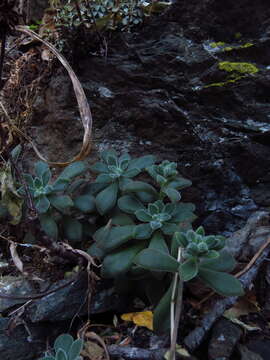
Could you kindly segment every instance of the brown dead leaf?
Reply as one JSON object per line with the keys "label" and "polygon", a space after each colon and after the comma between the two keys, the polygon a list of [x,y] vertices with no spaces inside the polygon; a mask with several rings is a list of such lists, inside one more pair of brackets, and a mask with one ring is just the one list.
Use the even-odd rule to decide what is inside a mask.
{"label": "brown dead leaf", "polygon": [[261,328],[253,324],[247,324],[239,319],[241,316],[245,316],[250,314],[251,313],[257,313],[261,310],[258,304],[255,296],[254,293],[250,292],[251,293],[246,294],[246,296],[241,298],[237,301],[233,307],[224,312],[223,316],[225,317],[234,323],[238,324],[246,330],[249,331],[256,331],[261,330]]}
{"label": "brown dead leaf", "polygon": [[110,360],[110,357],[105,343],[101,337],[94,332],[90,331],[92,332],[87,332],[86,331],[85,336],[88,340],[86,341],[91,341],[92,343],[93,339],[96,343],[98,343],[99,348],[100,347],[102,347],[104,354],[103,354],[106,359],[106,360]]}
{"label": "brown dead leaf", "polygon": [[86,357],[90,360],[102,360],[104,354],[104,350],[103,347],[92,341],[88,340],[89,341],[85,341],[83,350],[82,350],[81,354],[85,357]]}

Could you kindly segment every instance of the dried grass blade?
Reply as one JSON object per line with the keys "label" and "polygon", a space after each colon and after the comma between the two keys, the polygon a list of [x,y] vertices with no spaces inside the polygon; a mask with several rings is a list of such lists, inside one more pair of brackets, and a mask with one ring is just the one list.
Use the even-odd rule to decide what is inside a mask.
{"label": "dried grass blade", "polygon": [[84,132],[83,143],[80,152],[74,158],[69,161],[65,162],[52,162],[47,160],[39,151],[33,142],[28,137],[24,137],[32,144],[34,150],[40,159],[46,162],[51,165],[56,166],[66,166],[75,161],[82,160],[89,154],[91,147],[92,121],[92,116],[90,108],[85,94],[81,84],[77,77],[75,73],[63,55],[59,53],[54,46],[47,41],[43,39],[37,34],[28,28],[29,27],[18,25],[20,26],[16,26],[16,30],[28,35],[40,41],[50,49],[59,60],[66,69],[71,79],[76,97],[82,122],[84,128]]}

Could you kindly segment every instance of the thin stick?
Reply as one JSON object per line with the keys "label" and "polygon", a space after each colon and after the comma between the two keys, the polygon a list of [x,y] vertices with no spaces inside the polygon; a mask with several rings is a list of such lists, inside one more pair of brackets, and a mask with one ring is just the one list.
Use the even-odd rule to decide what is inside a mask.
{"label": "thin stick", "polygon": [[[183,283],[183,282],[178,273],[176,273],[174,277],[174,281],[171,302],[171,344],[169,356],[169,360],[175,360],[176,350],[177,337],[182,306]],[[182,250],[179,246],[178,251],[177,261],[181,264],[182,254]],[[177,297],[176,294],[176,289],[177,291]],[[178,286],[178,291],[177,288],[177,284]]]}
{"label": "thin stick", "polygon": [[0,91],[2,88],[3,83],[2,78],[3,66],[5,55],[6,36],[6,30],[4,29],[2,34],[1,37],[1,47],[0,64]]}

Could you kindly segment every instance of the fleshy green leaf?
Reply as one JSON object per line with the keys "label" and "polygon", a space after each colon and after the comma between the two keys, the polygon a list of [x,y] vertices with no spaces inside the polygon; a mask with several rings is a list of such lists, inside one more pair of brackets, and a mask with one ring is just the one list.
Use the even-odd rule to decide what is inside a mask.
{"label": "fleshy green leaf", "polygon": [[178,232],[177,231],[174,235],[174,237],[178,245],[178,247],[180,246],[184,248],[188,245],[188,241],[184,233]]}
{"label": "fleshy green leaf", "polygon": [[34,180],[32,176],[33,175],[27,174],[25,174],[23,175],[24,179],[29,187],[33,188],[34,186]]}
{"label": "fleshy green leaf", "polygon": [[148,205],[148,211],[149,211],[151,215],[155,215],[162,211],[163,207],[160,209],[158,205],[158,201],[156,205],[156,203],[152,203]]}
{"label": "fleshy green leaf", "polygon": [[140,250],[141,251],[145,246],[145,243],[141,242],[131,246],[129,246],[124,249],[118,250],[106,256],[103,261],[102,270],[102,275],[107,278],[111,278],[116,277],[125,273],[129,270],[132,264],[134,258]]}
{"label": "fleshy green leaf", "polygon": [[67,195],[50,195],[49,198],[50,203],[58,210],[62,212],[66,212],[67,210],[68,209],[73,206],[73,202],[71,198]]}
{"label": "fleshy green leaf", "polygon": [[131,160],[129,165],[128,170],[136,168],[140,170],[144,169],[152,165],[155,161],[155,157],[152,155],[147,155],[145,156]]}
{"label": "fleshy green leaf", "polygon": [[98,194],[96,198],[96,206],[98,211],[102,216],[114,207],[116,203],[118,191],[118,185],[117,183],[113,183],[107,187]]}
{"label": "fleshy green leaf", "polygon": [[179,270],[179,274],[183,281],[188,281],[192,279],[197,276],[198,272],[198,264],[196,260],[197,259],[191,258],[187,260],[182,264],[180,265]]}
{"label": "fleshy green leaf", "polygon": [[125,225],[134,225],[134,221],[133,220],[129,215],[123,213],[117,212],[119,213],[115,213],[112,217],[111,220],[112,225],[124,226]]}
{"label": "fleshy green leaf", "polygon": [[80,196],[79,196],[74,199],[74,206],[78,209],[84,213],[90,213],[95,211],[95,199],[93,196],[89,195],[82,195]]}
{"label": "fleshy green leaf", "polygon": [[110,183],[114,181],[114,179],[108,174],[103,174],[103,173],[99,175],[98,176],[95,180],[96,183]]}
{"label": "fleshy green leaf", "polygon": [[79,356],[83,346],[83,341],[82,339],[79,339],[75,340],[71,346],[71,347],[68,354],[68,360],[77,360],[78,356]]}
{"label": "fleshy green leaf", "polygon": [[240,281],[231,275],[224,272],[220,272],[209,270],[205,268],[200,267],[198,275],[207,285],[219,294],[221,295],[228,296],[240,296],[244,294],[244,292],[241,284]]}
{"label": "fleshy green leaf", "polygon": [[92,256],[101,259],[106,255],[106,253],[103,249],[99,248],[97,243],[94,243],[88,248],[87,253]]}
{"label": "fleshy green leaf", "polygon": [[[207,259],[215,259],[219,258],[219,252],[214,250],[211,250],[206,253],[207,254],[201,255]],[[199,244],[199,247],[198,247],[201,252],[201,250],[202,249]],[[207,248],[207,246],[205,243],[204,246],[205,244]]]}
{"label": "fleshy green leaf", "polygon": [[136,215],[137,219],[143,222],[150,222],[152,220],[152,216],[145,210],[144,209],[140,209],[135,212],[135,217]]}
{"label": "fleshy green leaf", "polygon": [[192,182],[191,181],[184,178],[177,178],[177,179],[170,182],[168,186],[169,186],[178,190],[181,190],[192,185]]}
{"label": "fleshy green leaf", "polygon": [[201,226],[196,229],[196,233],[202,236],[205,236],[205,232],[203,227]]}
{"label": "fleshy green leaf", "polygon": [[93,235],[93,239],[97,242],[99,242],[106,241],[106,240],[109,236],[111,230],[111,226],[107,226],[109,225],[102,227],[97,230]]}
{"label": "fleshy green leaf", "polygon": [[67,334],[63,334],[59,336],[58,336],[54,343],[54,349],[56,353],[59,349],[62,349],[66,351],[68,353],[71,346],[73,342],[73,338],[71,335]]}
{"label": "fleshy green leaf", "polygon": [[170,306],[172,294],[173,284],[172,282],[169,288],[161,299],[154,311],[153,325],[154,331],[158,334],[167,333],[170,328]]}
{"label": "fleshy green leaf", "polygon": [[131,159],[130,155],[128,153],[124,153],[124,154],[120,156],[118,160],[120,167],[124,170],[126,170],[128,166]]}
{"label": "fleshy green leaf", "polygon": [[122,245],[128,241],[133,238],[134,226],[132,225],[128,225],[124,226],[118,226],[111,228],[110,233],[109,231],[109,236],[106,238],[103,237],[99,242],[98,240],[98,246],[107,251],[110,251]]}
{"label": "fleshy green leaf", "polygon": [[59,178],[64,179],[71,179],[82,174],[86,169],[86,168],[85,164],[81,161],[77,161],[79,162],[75,162],[67,166],[62,172],[59,177]]}
{"label": "fleshy green leaf", "polygon": [[106,164],[101,162],[98,162],[94,164],[95,165],[90,166],[90,170],[94,172],[95,173],[107,173],[108,171],[108,166]]}
{"label": "fleshy green leaf", "polygon": [[178,230],[179,230],[179,226],[177,224],[169,223],[164,223],[161,229],[164,234],[167,235],[171,235]]}
{"label": "fleshy green leaf", "polygon": [[67,190],[67,192],[71,194],[72,193],[76,191],[86,182],[85,179],[79,179],[77,180],[72,182],[69,186]]}
{"label": "fleshy green leaf", "polygon": [[49,181],[51,177],[51,173],[48,164],[42,161],[38,161],[35,165],[35,173],[38,178],[42,180],[43,185],[46,185]]}
{"label": "fleshy green leaf", "polygon": [[131,179],[123,176],[119,177],[121,178],[118,178],[119,187],[122,192],[123,190],[123,189],[128,183],[132,181]]}
{"label": "fleshy green leaf", "polygon": [[168,196],[171,201],[174,202],[180,201],[181,197],[180,193],[175,189],[171,188],[170,189],[169,187],[164,189],[164,193]]}
{"label": "fleshy green leaf", "polygon": [[153,249],[145,249],[138,254],[134,260],[134,264],[141,266],[146,269],[154,271],[176,272],[178,271],[179,263],[171,256],[167,254],[157,250]]}
{"label": "fleshy green leaf", "polygon": [[234,268],[236,266],[236,262],[235,260],[229,252],[225,250],[224,250],[219,253],[220,254],[218,258],[212,259],[202,260],[200,264],[200,267],[206,268],[210,270],[226,272],[231,272]]}
{"label": "fleshy green leaf", "polygon": [[35,200],[35,206],[39,214],[40,212],[41,214],[47,212],[50,206],[50,202],[47,198],[47,197],[43,195],[39,197]]}
{"label": "fleshy green leaf", "polygon": [[132,196],[126,195],[121,197],[120,197],[118,201],[118,207],[123,211],[129,214],[134,214],[137,210],[142,209],[144,208],[143,204],[136,198]]}
{"label": "fleshy green leaf", "polygon": [[71,241],[72,241],[76,242],[81,240],[82,236],[82,224],[77,220],[70,217],[65,217],[63,221],[63,225],[65,236]]}
{"label": "fleshy green leaf", "polygon": [[130,169],[126,171],[125,172],[123,175],[123,176],[128,178],[132,178],[138,175],[141,171],[140,169],[134,168],[135,169]]}
{"label": "fleshy green leaf", "polygon": [[22,150],[22,146],[20,144],[16,146],[11,152],[11,156],[13,160],[16,163],[17,162]]}
{"label": "fleshy green leaf", "polygon": [[153,195],[157,195],[157,192],[154,187],[147,183],[140,181],[130,181],[123,187],[123,191],[128,192],[145,192],[149,193]]}
{"label": "fleshy green leaf", "polygon": [[147,239],[151,237],[153,231],[150,225],[151,224],[141,224],[134,227],[134,234],[133,234],[135,239]]}
{"label": "fleshy green leaf", "polygon": [[[111,150],[104,150],[101,154],[101,158],[106,162],[108,162],[110,158],[118,159],[117,158],[117,152],[113,149],[109,149]],[[113,165],[115,165],[114,163]]]}
{"label": "fleshy green leaf", "polygon": [[195,209],[195,208],[194,204],[190,203],[179,203],[177,204],[173,214],[173,220],[171,221],[183,222],[187,221],[194,220],[194,216],[193,212]]}
{"label": "fleshy green leaf", "polygon": [[66,352],[64,350],[60,349],[56,352],[56,355],[55,360],[68,360],[68,356]]}
{"label": "fleshy green leaf", "polygon": [[90,195],[95,195],[104,189],[107,185],[106,183],[91,183],[85,186],[83,191],[83,195],[89,194]]}
{"label": "fleshy green leaf", "polygon": [[64,178],[56,178],[58,179],[54,182],[53,187],[53,191],[56,192],[64,191],[69,185],[70,183],[70,179]]}
{"label": "fleshy green leaf", "polygon": [[169,250],[166,242],[160,231],[156,231],[150,241],[149,247],[147,248],[151,249],[155,249],[158,250],[167,254],[169,254]]}
{"label": "fleshy green leaf", "polygon": [[151,203],[155,201],[156,199],[156,195],[151,194],[146,192],[136,192],[136,198],[137,196],[139,200],[144,203]]}
{"label": "fleshy green leaf", "polygon": [[57,239],[58,235],[58,229],[57,224],[52,216],[48,214],[43,214],[38,218],[40,219],[41,227],[46,234],[50,237],[54,239]]}

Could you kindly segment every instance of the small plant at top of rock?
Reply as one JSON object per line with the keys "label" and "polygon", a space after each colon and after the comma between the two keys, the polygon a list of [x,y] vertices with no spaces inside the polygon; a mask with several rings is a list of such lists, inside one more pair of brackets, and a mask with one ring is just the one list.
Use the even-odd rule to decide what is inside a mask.
{"label": "small plant at top of rock", "polygon": [[68,334],[63,334],[59,336],[58,336],[54,343],[54,355],[48,355],[38,360],[79,360],[81,359],[80,354],[81,351],[83,346],[83,340],[80,339],[74,340],[72,336]]}

